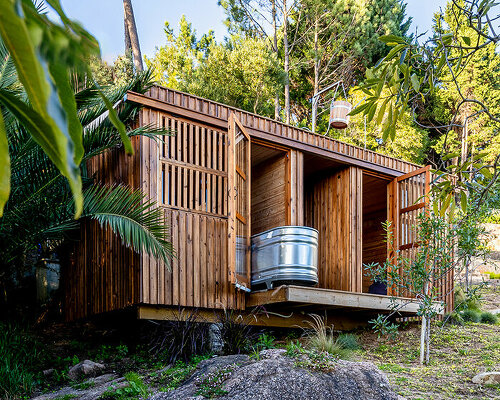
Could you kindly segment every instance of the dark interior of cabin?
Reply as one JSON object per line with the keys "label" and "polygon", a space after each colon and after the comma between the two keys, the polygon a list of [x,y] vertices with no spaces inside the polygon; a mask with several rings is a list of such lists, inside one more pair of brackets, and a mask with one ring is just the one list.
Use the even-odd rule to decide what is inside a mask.
{"label": "dark interior of cabin", "polygon": [[[362,201],[363,207],[362,214],[363,226],[362,249],[362,259],[363,265],[378,263],[381,265],[386,261],[387,253],[387,244],[385,240],[385,232],[382,225],[387,219],[387,185],[389,180],[363,173],[363,196]],[[388,294],[385,285],[373,281],[373,275],[368,273],[363,267],[363,279],[362,288],[363,293]]]}

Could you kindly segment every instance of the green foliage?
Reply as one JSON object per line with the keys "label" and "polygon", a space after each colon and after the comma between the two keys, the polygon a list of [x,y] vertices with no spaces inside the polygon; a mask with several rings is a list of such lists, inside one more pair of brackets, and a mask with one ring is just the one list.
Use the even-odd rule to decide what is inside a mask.
{"label": "green foliage", "polygon": [[310,314],[312,321],[307,320],[307,323],[311,329],[307,334],[307,347],[313,350],[318,354],[327,353],[334,357],[342,359],[348,359],[351,354],[351,350],[345,347],[339,339],[334,336],[333,327],[326,327],[325,320],[318,315],[314,314]]}
{"label": "green foliage", "polygon": [[376,318],[368,321],[372,325],[373,329],[377,334],[379,338],[386,336],[391,339],[395,339],[398,334],[398,330],[399,326],[397,323],[391,322],[384,315],[380,314]]}
{"label": "green foliage", "polygon": [[482,312],[480,316],[480,321],[481,323],[492,324],[496,324],[498,321],[498,316],[490,312]]}
{"label": "green foliage", "polygon": [[[372,121],[368,121],[365,128],[365,118],[362,113],[351,116],[348,128],[344,130],[329,129],[329,136],[342,141],[353,144],[394,157],[417,163],[423,163],[428,152],[429,148],[429,140],[427,131],[417,126],[413,120],[410,112],[406,111],[398,120],[396,124],[396,129],[398,133],[393,140],[389,140],[383,137],[383,120],[388,117],[389,110],[386,108],[380,111],[378,117]],[[354,88],[351,92],[352,97],[350,101],[355,104],[361,101],[366,94]],[[326,127],[328,122],[328,115],[324,115],[322,125]]]}
{"label": "green foliage", "polygon": [[492,272],[489,275],[490,279],[500,279],[500,273],[496,273]]}
{"label": "green foliage", "polygon": [[95,386],[95,382],[90,380],[87,381],[78,383],[73,383],[72,382],[71,387],[77,390],[86,390],[94,387]]}
{"label": "green foliage", "polygon": [[101,395],[100,399],[114,399],[119,400],[132,399],[136,399],[145,398],[149,394],[149,390],[141,377],[137,373],[133,372],[129,372],[124,375],[128,385],[124,387],[117,388],[111,387],[105,392]]}
{"label": "green foliage", "polygon": [[36,341],[29,335],[25,329],[20,326],[0,321],[0,398],[5,399],[15,398],[18,396],[28,396],[34,388],[37,381],[35,372],[40,366],[40,360],[42,354]]}
{"label": "green foliage", "polygon": [[224,103],[239,108],[264,115],[271,115],[274,111],[273,97],[281,79],[279,66],[276,57],[269,49],[265,41],[261,39],[253,38],[232,37],[222,44],[217,44],[211,31],[198,40],[193,29],[183,16],[180,21],[180,30],[179,35],[175,35],[167,22],[165,30],[167,41],[166,45],[159,48],[152,59],[146,58],[146,64],[155,71],[155,76],[158,81],[166,86]]}
{"label": "green foliage", "polygon": [[[21,278],[26,270],[31,270],[39,257],[46,257],[57,251],[73,232],[78,230],[81,222],[88,219],[98,220],[101,224],[108,226],[136,251],[149,251],[161,257],[168,264],[172,249],[166,241],[166,229],[162,216],[156,208],[147,211],[143,205],[152,203],[141,192],[121,186],[107,187],[96,184],[93,176],[89,176],[86,166],[87,160],[110,149],[115,149],[122,145],[121,135],[106,115],[106,106],[97,88],[88,88],[75,93],[78,113],[82,125],[86,126],[86,133],[84,137],[81,173],[85,183],[82,221],[74,220],[72,193],[59,171],[16,118],[10,116],[7,121],[12,174],[12,189],[11,200],[6,205],[0,228],[0,283],[6,291],[14,286],[12,282]],[[122,99],[127,90],[143,92],[150,87],[150,74],[144,73],[124,86],[103,88],[111,102],[115,103]],[[120,119],[130,126],[137,116],[139,106],[126,103],[119,111]],[[144,135],[156,139],[167,132],[146,126],[128,130],[128,136]]]}
{"label": "green foliage", "polygon": [[[82,183],[80,167],[83,154],[83,129],[77,113],[75,93],[70,83],[70,72],[74,74],[87,74],[91,79],[91,74],[86,61],[90,56],[99,56],[99,45],[93,36],[65,15],[58,0],[48,0],[47,4],[61,20],[62,25],[54,22],[38,9],[31,0],[8,0],[0,4],[0,57],[2,69],[8,72],[0,77],[0,102],[7,112],[0,120],[0,217],[9,195],[10,182],[9,153],[7,147],[9,136],[8,130],[12,123],[21,124],[66,179],[74,199],[74,216],[79,217],[83,209]],[[127,152],[132,153],[131,143],[125,132],[125,128],[116,116],[115,111],[100,89],[96,87],[108,109],[110,119],[115,127],[120,133]]]}
{"label": "green foliage", "polygon": [[350,350],[359,350],[361,347],[359,343],[359,339],[357,335],[352,333],[342,333],[338,336],[337,340],[340,345],[345,349]]}
{"label": "green foliage", "polygon": [[260,334],[257,340],[253,346],[252,347],[257,351],[276,348],[275,347],[275,337],[266,333],[261,333],[263,334]]}
{"label": "green foliage", "polygon": [[176,361],[174,365],[166,370],[162,371],[160,375],[152,376],[152,381],[162,387],[162,390],[169,390],[178,388],[181,384],[191,376],[195,370],[197,365],[204,359],[208,359],[208,356],[195,356],[187,363],[180,360]]}
{"label": "green foliage", "polygon": [[286,356],[294,358],[305,352],[305,350],[301,343],[297,340],[292,340],[287,343],[286,348]]}
{"label": "green foliage", "polygon": [[198,388],[195,395],[200,395],[207,398],[211,399],[217,397],[222,396],[228,393],[227,391],[222,388],[223,382],[229,378],[233,371],[237,368],[237,364],[233,364],[218,369],[202,377],[195,382]]}
{"label": "green foliage", "polygon": [[476,322],[474,323],[480,322],[481,317],[481,313],[477,310],[473,309],[467,309],[460,313],[463,320],[463,321],[468,322]]}
{"label": "green foliage", "polygon": [[111,345],[102,345],[96,350],[94,358],[97,360],[104,361],[108,361],[114,359],[121,359],[127,356],[129,352],[128,346],[123,344],[115,346]]}

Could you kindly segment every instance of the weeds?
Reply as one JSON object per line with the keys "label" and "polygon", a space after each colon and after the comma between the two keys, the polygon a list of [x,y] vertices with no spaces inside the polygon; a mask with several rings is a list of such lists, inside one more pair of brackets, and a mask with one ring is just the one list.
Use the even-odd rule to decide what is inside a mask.
{"label": "weeds", "polygon": [[197,380],[196,384],[198,387],[196,394],[210,399],[227,394],[228,392],[222,388],[223,382],[228,379],[232,372],[237,368],[237,364],[231,364],[215,371]]}
{"label": "weeds", "polygon": [[333,327],[327,327],[324,320],[318,315],[314,314],[310,314],[312,321],[306,321],[312,330],[307,336],[307,344],[309,348],[316,350],[318,354],[327,353],[337,358],[346,359],[350,357],[351,351],[343,346],[339,339],[334,337]]}
{"label": "weeds", "polygon": [[189,312],[181,308],[171,321],[154,322],[156,329],[153,331],[150,342],[150,351],[156,356],[163,357],[169,363],[173,363],[179,360],[188,362],[194,354],[205,354],[209,352],[209,329],[208,324],[199,321],[199,315],[197,310]]}
{"label": "weeds", "polygon": [[276,338],[274,336],[266,334],[267,333],[263,333],[261,334],[260,334],[256,342],[253,346],[254,350],[256,351],[260,351],[268,349],[272,349],[276,347],[275,342]]}
{"label": "weeds", "polygon": [[22,395],[27,395],[31,393],[36,383],[36,376],[33,370],[40,364],[41,354],[36,343],[27,332],[26,330],[17,325],[0,322],[0,398],[7,399]]}
{"label": "weeds", "polygon": [[465,309],[461,314],[462,319],[466,322],[474,322],[476,323],[480,321],[481,317],[481,313],[478,311],[474,309]]}
{"label": "weeds", "polygon": [[223,353],[227,355],[230,354],[240,354],[249,351],[254,337],[250,323],[250,319],[254,316],[250,315],[245,318],[241,315],[232,310],[224,309],[222,313],[219,314],[218,319],[220,326],[220,333],[223,344]]}
{"label": "weeds", "polygon": [[194,356],[190,363],[186,363],[180,360],[175,363],[173,367],[169,368],[161,373],[159,376],[152,377],[152,381],[157,384],[162,385],[162,390],[169,390],[178,388],[181,384],[191,376],[195,370],[198,364],[203,360],[209,358],[209,356]]}
{"label": "weeds", "polygon": [[72,382],[71,387],[77,390],[86,390],[95,386],[95,382],[90,380],[87,381],[79,383],[73,383]]}
{"label": "weeds", "polygon": [[118,400],[131,399],[136,399],[146,397],[149,393],[148,387],[144,383],[142,379],[138,374],[133,372],[128,372],[124,376],[129,386],[118,388],[111,387],[99,397],[102,399],[114,399]]}
{"label": "weeds", "polygon": [[358,336],[352,333],[342,333],[338,336],[337,340],[340,345],[345,349],[350,350],[357,350],[361,349]]}

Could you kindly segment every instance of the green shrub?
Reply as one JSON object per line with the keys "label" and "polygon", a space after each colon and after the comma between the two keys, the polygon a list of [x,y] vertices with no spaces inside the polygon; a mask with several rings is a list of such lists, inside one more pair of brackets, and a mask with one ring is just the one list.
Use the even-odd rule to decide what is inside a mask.
{"label": "green shrub", "polygon": [[40,361],[42,357],[36,342],[28,333],[24,328],[13,324],[0,322],[0,399],[7,399],[30,394],[34,388],[36,381],[36,377],[33,371],[40,368]]}
{"label": "green shrub", "polygon": [[357,335],[350,333],[342,333],[338,336],[337,340],[341,346],[345,349],[350,350],[357,350],[361,348],[358,337]]}
{"label": "green shrub", "polygon": [[451,324],[456,325],[462,325],[465,323],[461,314],[457,312],[452,312],[454,313],[446,314],[444,317],[444,321],[445,323],[448,322]]}
{"label": "green shrub", "polygon": [[480,321],[481,323],[492,324],[496,324],[498,320],[498,317],[490,312],[482,312],[480,316]]}
{"label": "green shrub", "polygon": [[276,347],[274,342],[276,340],[274,336],[266,334],[267,333],[262,333],[258,338],[256,342],[253,347],[257,351],[259,351],[267,349],[272,349]]}
{"label": "green shrub", "polygon": [[490,280],[491,279],[500,279],[500,273],[496,273],[493,272],[489,273]]}
{"label": "green shrub", "polygon": [[466,322],[479,322],[481,317],[481,313],[478,311],[474,309],[465,309],[461,314],[462,319]]}

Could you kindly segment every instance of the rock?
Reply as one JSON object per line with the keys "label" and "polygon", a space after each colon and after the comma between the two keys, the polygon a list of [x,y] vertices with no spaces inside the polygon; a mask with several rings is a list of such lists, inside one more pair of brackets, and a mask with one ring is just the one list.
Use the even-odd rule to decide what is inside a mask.
{"label": "rock", "polygon": [[484,372],[479,374],[478,374],[472,378],[472,382],[478,384],[500,384],[500,372]]}
{"label": "rock", "polygon": [[74,398],[80,400],[93,400],[97,399],[105,392],[111,388],[117,389],[129,385],[123,377],[121,378],[114,374],[105,374],[98,377],[88,379],[85,383],[88,383],[88,388],[84,389],[78,389],[78,386],[73,386],[64,387],[54,392],[41,395],[32,399],[33,400],[57,400],[65,397],[68,398]]}
{"label": "rock", "polygon": [[45,370],[42,372],[45,377],[50,377],[54,374],[55,370],[54,368],[50,368],[50,369]]}
{"label": "rock", "polygon": [[81,362],[70,368],[68,375],[71,380],[78,380],[85,377],[94,377],[102,374],[105,368],[104,364],[97,363],[90,360],[85,360]]}
{"label": "rock", "polygon": [[300,368],[295,365],[296,360],[285,356],[283,350],[267,350],[260,353],[260,360],[252,360],[245,356],[225,356],[202,361],[193,376],[180,387],[173,391],[154,394],[150,400],[203,399],[195,393],[199,390],[199,383],[210,374],[224,367],[233,366],[235,370],[218,386],[227,392],[218,400],[287,400],[306,399],[323,400],[398,400],[398,395],[393,392],[386,376],[372,363],[362,362],[336,361],[331,372],[317,372]]}

